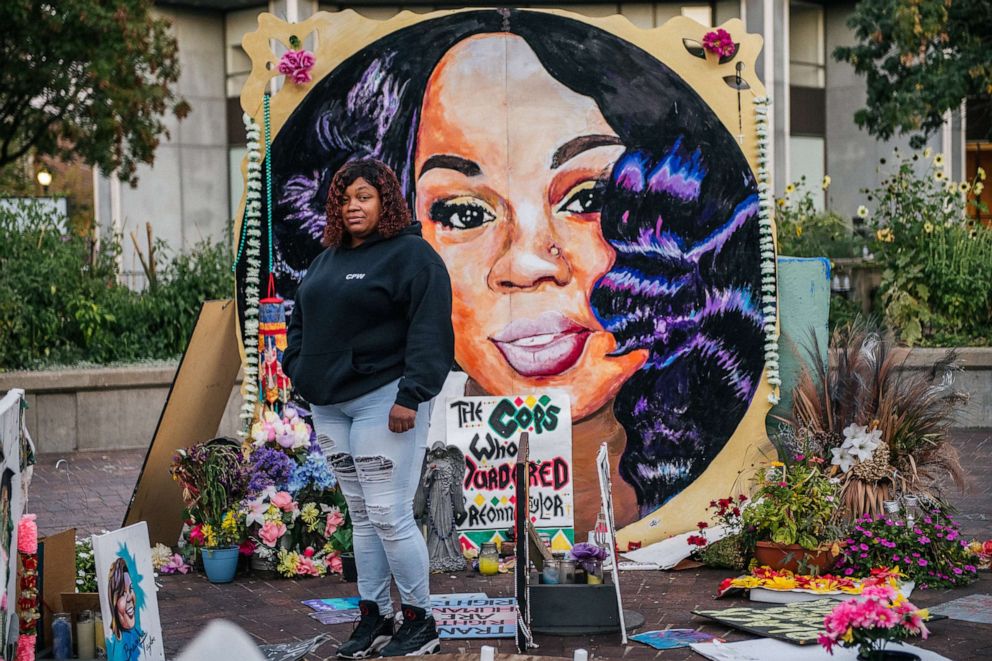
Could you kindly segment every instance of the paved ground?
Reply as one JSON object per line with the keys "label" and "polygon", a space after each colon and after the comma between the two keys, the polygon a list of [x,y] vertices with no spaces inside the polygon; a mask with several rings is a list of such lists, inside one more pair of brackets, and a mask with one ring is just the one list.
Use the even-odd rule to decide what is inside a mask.
{"label": "paved ground", "polygon": [[[227,586],[214,586],[199,575],[163,577],[159,600],[167,653],[170,658],[211,619],[222,617],[236,622],[261,643],[302,639],[327,631],[338,641],[350,635],[351,625],[324,626],[307,617],[309,610],[300,600],[317,597],[350,596],[356,594],[354,586],[336,578],[299,580],[264,580],[246,576]],[[83,534],[119,527],[144,456],[142,451],[120,451],[111,453],[77,453],[64,456],[42,455],[36,467],[28,511],[36,512],[42,533],[55,532],[74,525]],[[691,614],[690,610],[751,603],[731,600],[713,601],[712,594],[728,572],[704,569],[680,572],[632,572],[621,575],[625,605],[646,616],[645,630],[675,627],[700,629],[733,641],[750,637],[712,624]],[[992,430],[956,433],[955,442],[972,477],[971,491],[953,497],[965,535],[992,539]],[[616,635],[561,638],[538,636],[539,648],[532,653],[544,656],[571,656],[570,651],[583,646],[599,658],[645,659],[650,658],[681,659],[702,658],[684,649],[659,652],[637,643],[622,647]],[[992,637],[992,626],[945,620],[933,624],[933,637],[919,645],[959,661],[990,658],[987,645]],[[513,595],[509,576],[489,578],[466,574],[454,576],[443,575],[432,578],[432,592],[485,592],[492,596]],[[985,571],[979,582],[955,591],[927,591],[914,593],[914,603],[928,607],[969,593],[992,593],[992,575]],[[513,651],[512,640],[494,641],[450,641],[443,648],[448,652],[468,652],[484,644],[496,645],[503,653]],[[312,660],[333,658],[334,642],[329,642],[307,659]]]}

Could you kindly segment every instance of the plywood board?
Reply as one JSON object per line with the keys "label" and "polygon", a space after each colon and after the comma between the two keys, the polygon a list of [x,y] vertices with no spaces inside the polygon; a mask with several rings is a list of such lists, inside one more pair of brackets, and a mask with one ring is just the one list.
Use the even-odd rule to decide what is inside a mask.
{"label": "plywood board", "polygon": [[76,532],[74,527],[55,534],[44,537],[39,540],[39,555],[42,584],[43,641],[51,641],[51,622],[53,613],[63,611],[62,593],[75,593],[75,548]]}
{"label": "plywood board", "polygon": [[175,544],[181,533],[183,503],[179,486],[171,479],[169,468],[175,451],[210,439],[216,435],[241,364],[235,330],[235,306],[233,300],[204,301],[188,345],[175,376],[122,525],[126,526],[146,520],[151,543]]}

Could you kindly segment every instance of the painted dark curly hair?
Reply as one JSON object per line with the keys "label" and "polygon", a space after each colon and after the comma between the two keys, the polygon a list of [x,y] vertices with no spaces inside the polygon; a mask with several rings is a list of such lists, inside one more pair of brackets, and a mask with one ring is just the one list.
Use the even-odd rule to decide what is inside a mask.
{"label": "painted dark curly hair", "polygon": [[389,238],[397,234],[405,227],[411,224],[411,213],[405,202],[400,185],[394,172],[381,161],[374,159],[361,159],[348,162],[336,172],[329,187],[326,208],[327,221],[323,233],[322,244],[326,247],[336,247],[341,245],[345,235],[345,229],[340,200],[348,186],[359,178],[363,178],[377,190],[380,196],[382,212],[377,230],[384,238]]}

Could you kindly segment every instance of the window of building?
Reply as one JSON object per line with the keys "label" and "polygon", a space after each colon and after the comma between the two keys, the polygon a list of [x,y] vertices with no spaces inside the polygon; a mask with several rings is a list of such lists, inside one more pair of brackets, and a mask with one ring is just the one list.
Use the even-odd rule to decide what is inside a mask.
{"label": "window of building", "polygon": [[825,88],[825,60],[824,11],[822,6],[805,2],[790,2],[789,29],[790,71],[790,85],[815,88]]}
{"label": "window of building", "polygon": [[812,193],[815,209],[820,210],[825,209],[825,193],[821,186],[825,171],[825,139],[821,137],[792,135],[789,139],[789,182],[799,183],[805,176],[806,190]]}

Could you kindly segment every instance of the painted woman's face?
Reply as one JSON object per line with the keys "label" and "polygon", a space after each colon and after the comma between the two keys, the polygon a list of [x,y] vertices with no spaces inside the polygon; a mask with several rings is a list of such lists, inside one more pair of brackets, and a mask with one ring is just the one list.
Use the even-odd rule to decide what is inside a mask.
{"label": "painted woman's face", "polygon": [[425,93],[416,151],[417,217],[424,221],[424,235],[445,261],[451,276],[454,295],[453,315],[457,362],[490,394],[558,387],[570,393],[573,419],[585,418],[609,401],[645,360],[644,352],[609,358],[616,345],[613,336],[602,329],[588,302],[593,286],[612,266],[615,254],[602,237],[600,218],[604,186],[612,166],[624,148],[592,99],[576,94],[553,78],[521,37],[500,33],[469,38],[453,47],[436,67]]}
{"label": "painted woman's face", "polygon": [[135,594],[129,573],[124,573],[124,591],[118,598],[114,606],[116,610],[118,620],[123,630],[129,630],[133,628],[135,624]]}

